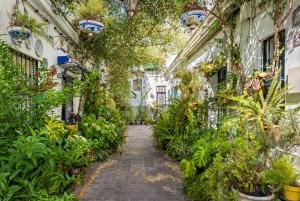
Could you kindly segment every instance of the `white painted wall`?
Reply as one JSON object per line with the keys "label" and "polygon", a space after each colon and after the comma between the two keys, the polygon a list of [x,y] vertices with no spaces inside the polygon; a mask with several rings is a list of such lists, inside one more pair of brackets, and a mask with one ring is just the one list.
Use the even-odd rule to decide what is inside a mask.
{"label": "white painted wall", "polygon": [[[247,75],[251,74],[253,70],[262,68],[262,42],[267,38],[273,35],[274,31],[272,18],[263,10],[258,8],[257,7],[256,14],[251,21],[250,16],[254,14],[251,11],[250,3],[249,3],[242,7],[239,15],[236,20],[237,22],[235,33],[235,42],[240,45],[241,57],[244,68]],[[282,29],[286,29],[286,39],[285,62],[285,79],[288,80],[288,73],[290,69],[300,67],[300,46],[296,47],[293,47],[293,42],[295,34],[300,28],[300,27],[293,27],[292,22],[292,12]],[[213,45],[214,39],[224,37],[221,31],[203,44],[201,44],[200,48],[196,51],[185,61],[185,65],[189,68],[198,67],[201,62],[204,61],[209,60],[216,50]],[[214,95],[216,91],[216,87],[217,83],[215,78],[211,78],[209,82],[211,95]],[[289,96],[289,101],[293,103],[300,103],[300,94],[293,94]],[[179,68],[183,63],[174,62],[170,67],[172,72],[175,72],[174,68]],[[300,0],[294,0],[293,8],[295,9],[300,4]],[[197,39],[197,36],[194,36],[190,39]],[[194,33],[202,33],[200,30]],[[188,50],[183,50],[182,52],[186,52]],[[178,54],[178,58],[182,57]],[[189,50],[190,47],[185,47]],[[174,61],[181,61],[178,59]],[[192,41],[187,44],[193,43]],[[172,81],[172,78],[168,79]]]}
{"label": "white painted wall", "polygon": [[[42,42],[43,46],[43,53],[39,58],[35,52],[34,44],[32,49],[27,48],[24,41],[20,46],[13,43],[9,35],[1,35],[3,34],[7,34],[7,29],[9,26],[10,18],[10,14],[14,5],[16,1],[14,0],[0,0],[0,35],[0,39],[5,41],[15,49],[20,52],[28,56],[40,61],[45,57],[48,61],[48,67],[55,65],[58,70],[58,73],[63,70],[57,65],[57,56],[65,55],[65,53],[58,48],[64,48],[67,52],[71,53],[74,48],[73,48],[72,44],[77,42],[78,37],[75,31],[71,27],[69,23],[60,17],[55,16],[52,12],[51,4],[49,0],[38,1],[34,0],[29,0],[25,1],[25,6],[30,16],[34,18],[39,22],[47,23],[43,20],[42,15],[46,16],[49,21],[45,27],[45,29],[49,36],[54,36],[54,43],[52,44],[42,37],[34,34],[32,37],[33,41],[33,45],[39,38]],[[54,109],[54,114],[60,117],[61,115],[61,107]],[[76,113],[79,99],[75,97],[74,100],[74,111]],[[23,10],[22,3],[20,3],[19,7],[22,12]],[[55,81],[60,83],[61,81],[57,76]],[[39,10],[39,13],[34,12],[35,10]],[[59,37],[61,32],[63,37]],[[55,26],[58,29],[54,29]],[[68,41],[65,39],[68,38]]]}
{"label": "white painted wall", "polygon": [[[168,95],[168,90],[170,90],[170,86],[161,72],[157,71],[146,71],[144,75],[141,79],[142,79],[143,86],[143,91],[144,93],[150,89],[149,93],[146,96],[142,105],[145,106],[150,106],[148,105],[155,103],[153,102],[157,102],[157,94],[156,87],[159,86],[166,86],[166,95]],[[141,92],[137,91],[135,91],[133,92],[137,94],[137,96],[135,99],[132,95],[132,97],[130,101],[132,106],[136,108],[137,107],[140,105],[141,101]],[[131,85],[133,84],[133,80],[137,78],[132,78],[130,81]]]}
{"label": "white painted wall", "polygon": [[[256,15],[252,21],[248,18],[251,14],[249,5],[247,5],[241,9],[241,13],[237,18],[237,24],[235,32],[235,40],[240,46],[242,63],[245,69],[246,74],[252,74],[253,70],[262,68],[262,55],[262,42],[266,39],[274,34],[273,22],[271,18],[267,15],[265,11],[257,9]],[[295,73],[295,71],[300,75],[300,46],[294,48],[293,44],[295,33],[300,30],[300,26],[293,27],[292,20],[293,11],[282,28],[286,30],[285,68],[285,79],[288,81],[289,72]],[[213,39],[216,38],[223,37],[221,32],[203,44],[197,44],[201,47],[196,51],[187,59],[186,64],[189,68],[199,65],[202,61],[209,59],[210,51],[214,52],[213,43]],[[209,88],[210,97],[217,93],[217,76],[212,76],[207,84]],[[288,94],[287,101],[295,105],[290,107],[293,107],[300,104],[300,93]],[[169,72],[173,72],[173,75],[168,75],[170,83],[174,83],[174,78],[172,78],[176,69],[183,65],[180,61],[180,59],[176,59],[174,63],[170,67]],[[292,82],[290,88],[300,85],[300,76]],[[295,10],[300,4],[300,0],[294,0],[293,7]],[[300,168],[300,158],[295,159],[295,164],[299,170]],[[210,111],[210,118],[214,118],[216,114]],[[187,47],[181,52],[187,52],[191,47]],[[297,153],[300,157],[300,148]],[[194,33],[202,33],[200,30]],[[197,36],[193,36],[192,39],[197,38]],[[193,44],[191,40],[188,44]],[[177,58],[182,57],[179,54]],[[291,71],[291,69],[295,70]]]}

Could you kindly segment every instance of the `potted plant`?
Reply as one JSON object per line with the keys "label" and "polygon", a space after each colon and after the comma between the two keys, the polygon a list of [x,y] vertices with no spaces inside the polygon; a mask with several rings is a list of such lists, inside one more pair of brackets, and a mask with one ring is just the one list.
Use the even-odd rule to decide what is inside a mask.
{"label": "potted plant", "polygon": [[204,19],[206,14],[202,9],[202,5],[201,7],[198,0],[192,0],[188,2],[187,3],[184,8],[184,12],[181,16],[180,19],[182,24],[192,29],[194,29],[198,26],[200,22],[204,21]]}
{"label": "potted plant", "polygon": [[226,164],[227,168],[227,173],[228,177],[232,184],[232,190],[236,196],[238,200],[243,201],[266,201],[274,199],[274,195],[270,188],[268,183],[264,181],[265,170],[268,169],[266,161],[264,156],[260,152],[262,145],[253,137],[256,136],[252,133],[245,133],[246,136],[235,138],[235,143],[231,143],[231,150],[228,155]]}
{"label": "potted plant", "polygon": [[68,124],[66,126],[67,128],[72,130],[75,129],[76,129],[78,121],[79,122],[80,122],[81,116],[78,114],[71,113],[69,116],[68,122],[67,122]]}
{"label": "potted plant", "polygon": [[[236,101],[236,105],[231,107],[241,113],[239,114],[243,119],[243,127],[247,132],[251,132],[254,134],[250,139],[251,141],[255,140],[259,146],[257,147],[252,155],[245,156],[246,160],[238,166],[236,168],[239,173],[242,167],[246,167],[247,173],[240,174],[242,179],[238,180],[242,184],[247,184],[245,187],[253,193],[252,189],[259,187],[261,191],[265,189],[266,198],[257,199],[248,196],[248,192],[240,194],[241,200],[269,200],[275,196],[271,193],[276,191],[276,189],[271,189],[270,184],[276,183],[274,178],[270,179],[271,174],[270,169],[275,169],[280,167],[288,172],[285,177],[289,182],[286,182],[285,185],[295,184],[295,178],[291,172],[292,168],[288,168],[287,162],[274,163],[273,158],[283,154],[278,154],[276,150],[279,148],[286,150],[290,150],[295,144],[296,137],[299,136],[299,125],[296,120],[298,117],[291,121],[285,121],[286,118],[292,116],[287,114],[296,111],[294,110],[285,111],[284,109],[285,103],[284,102],[287,91],[286,87],[282,88],[278,79],[279,74],[278,71],[275,75],[267,94],[264,96],[261,88],[254,94],[248,94],[230,99]],[[246,180],[244,179],[246,174],[249,180],[251,185],[248,185]],[[288,128],[283,129],[282,120]],[[250,148],[246,147],[244,152],[247,153]],[[261,77],[267,77],[264,75],[257,75]],[[288,177],[292,177],[294,179],[287,179]],[[238,190],[243,190],[243,188],[238,188]],[[279,186],[283,186],[282,182]],[[231,169],[234,171],[235,167]],[[234,176],[237,174],[231,174]],[[285,189],[289,189],[286,186]]]}
{"label": "potted plant", "polygon": [[86,0],[88,1],[84,4],[82,3],[80,4],[78,12],[81,19],[79,22],[80,30],[91,35],[94,33],[98,33],[102,31],[104,27],[104,25],[102,22],[102,18],[106,13],[106,11],[103,0]]}
{"label": "potted plant", "polygon": [[282,190],[282,194],[284,198],[285,199],[291,201],[299,201],[300,199],[300,176],[299,174],[291,162],[291,160],[289,156],[281,156],[283,157],[276,158],[272,161],[272,165],[270,169],[266,172],[266,181],[273,184],[275,186],[275,190]]}
{"label": "potted plant", "polygon": [[30,17],[27,12],[22,13],[22,12],[16,9],[12,12],[10,25],[8,28],[8,33],[15,43],[20,44],[25,40],[31,37],[32,33],[37,33],[38,35],[45,36],[45,32],[44,32],[43,28],[45,24],[43,23],[38,23],[35,19]]}

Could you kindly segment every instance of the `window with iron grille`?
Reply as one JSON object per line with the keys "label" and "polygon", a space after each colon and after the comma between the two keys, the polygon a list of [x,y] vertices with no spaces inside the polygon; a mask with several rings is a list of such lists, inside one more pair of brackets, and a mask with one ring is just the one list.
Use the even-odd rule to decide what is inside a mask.
{"label": "window with iron grille", "polygon": [[14,64],[20,65],[23,72],[26,77],[33,83],[33,76],[36,71],[38,67],[39,61],[33,58],[19,52],[11,49],[12,57]]}
{"label": "window with iron grille", "polygon": [[[39,62],[35,59],[19,52],[15,50],[11,49],[11,53],[13,62],[14,65],[18,65],[21,67],[22,71],[26,77],[30,81],[27,83],[32,84],[34,83],[33,76],[36,71],[38,67]],[[21,106],[24,110],[29,108],[30,100],[30,99],[28,95],[19,95],[25,100],[22,106]]]}

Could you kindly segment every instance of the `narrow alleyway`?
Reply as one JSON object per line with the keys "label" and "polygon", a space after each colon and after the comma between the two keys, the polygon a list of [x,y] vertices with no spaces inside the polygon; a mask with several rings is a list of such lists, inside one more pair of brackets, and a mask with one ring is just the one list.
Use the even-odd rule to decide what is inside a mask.
{"label": "narrow alleyway", "polygon": [[87,183],[81,191],[80,196],[82,201],[184,201],[185,199],[182,187],[182,179],[177,162],[176,164],[163,153],[156,149],[152,135],[151,127],[145,126],[130,126],[128,131],[126,144],[123,149],[122,154],[116,154],[109,160],[98,165]]}

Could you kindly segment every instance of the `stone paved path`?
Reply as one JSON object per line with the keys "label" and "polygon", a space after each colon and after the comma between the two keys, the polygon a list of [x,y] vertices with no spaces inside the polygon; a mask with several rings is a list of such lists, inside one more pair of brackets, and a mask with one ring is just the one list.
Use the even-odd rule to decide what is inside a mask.
{"label": "stone paved path", "polygon": [[93,177],[81,197],[81,201],[184,201],[186,200],[182,190],[182,178],[177,163],[175,163],[163,153],[156,149],[152,135],[151,128],[147,126],[130,126],[129,128],[127,141],[122,154],[115,154],[112,159],[103,163],[97,167]]}

